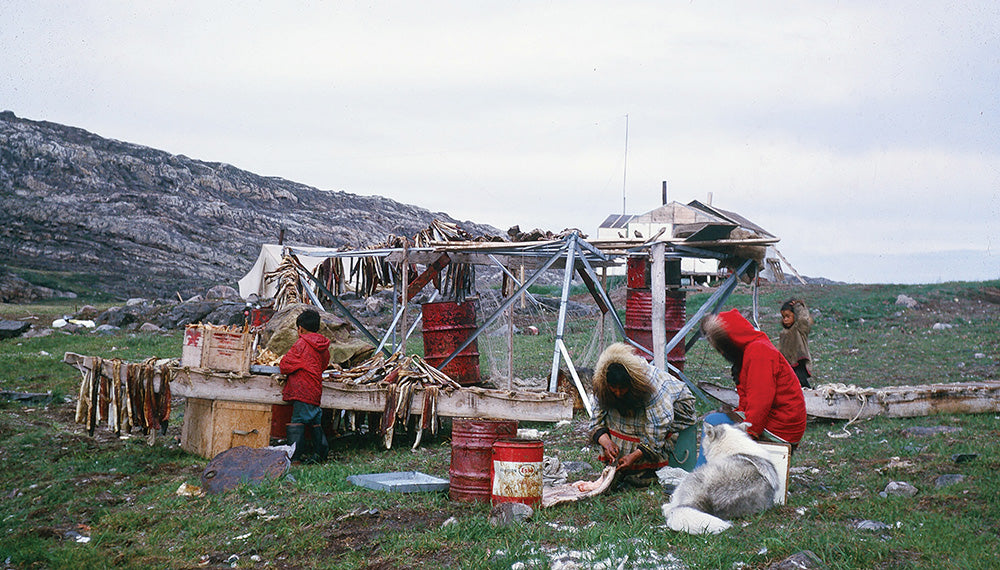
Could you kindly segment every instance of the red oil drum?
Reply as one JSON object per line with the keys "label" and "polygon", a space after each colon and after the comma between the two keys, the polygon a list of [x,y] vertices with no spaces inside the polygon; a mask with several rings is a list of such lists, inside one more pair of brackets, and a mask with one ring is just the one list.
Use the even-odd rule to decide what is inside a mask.
{"label": "red oil drum", "polygon": [[286,437],[286,425],[290,423],[293,405],[289,404],[273,404],[272,409],[271,428],[270,437],[275,438],[282,439]]}
{"label": "red oil drum", "polygon": [[[626,315],[624,327],[627,336],[652,352],[652,293],[647,289],[631,289],[627,290],[626,303]],[[666,295],[665,316],[666,340],[668,341],[684,326],[686,319],[686,296],[684,291],[674,290],[667,290]],[[683,371],[686,358],[683,340],[668,353],[667,359],[670,364]],[[642,353],[648,360],[652,360],[652,356]]]}
{"label": "red oil drum", "polygon": [[650,264],[646,255],[641,256],[636,256],[628,257],[626,263],[627,274],[626,275],[626,284],[629,289],[650,289]]}
{"label": "red oil drum", "polygon": [[533,506],[540,503],[542,496],[543,478],[542,474],[543,444],[542,440],[514,438],[497,440],[493,445],[492,478],[491,501],[493,505],[504,502],[517,502]]}
{"label": "red oil drum", "polygon": [[[476,329],[476,309],[473,301],[467,301],[462,303],[448,302],[426,303],[422,305],[422,332],[424,348],[424,359],[433,366],[437,367],[456,349],[469,338]],[[474,385],[480,383],[480,364],[477,340],[474,340],[443,368],[443,372],[463,386]]]}
{"label": "red oil drum", "polygon": [[449,495],[452,501],[490,502],[492,484],[493,444],[498,440],[516,437],[518,424],[516,420],[500,420],[469,418],[456,418],[452,421],[451,444],[451,461],[449,473]]}

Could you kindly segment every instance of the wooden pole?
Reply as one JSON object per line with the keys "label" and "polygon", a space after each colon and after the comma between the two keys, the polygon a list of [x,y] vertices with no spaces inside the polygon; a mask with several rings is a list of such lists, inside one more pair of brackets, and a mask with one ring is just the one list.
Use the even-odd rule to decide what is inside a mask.
{"label": "wooden pole", "polygon": [[577,234],[573,233],[567,239],[567,245],[564,278],[557,322],[556,339],[549,385],[549,392],[556,392],[560,357],[562,353],[560,347],[563,338],[569,294],[572,276],[575,270],[575,258],[577,243]]}
{"label": "wooden pole", "polygon": [[408,241],[404,236],[403,241],[403,256],[401,268],[402,268],[402,296],[401,305],[400,336],[401,340],[399,349],[405,356],[406,350],[406,341],[408,325],[407,321],[408,273],[408,256],[409,252]]}
{"label": "wooden pole", "polygon": [[513,355],[514,321],[514,308],[512,304],[507,310],[508,326],[507,334],[508,348],[507,360],[508,370],[507,389],[512,391],[514,374],[513,369]]}
{"label": "wooden pole", "polygon": [[[605,333],[606,329],[606,313],[602,311],[600,318],[600,334],[598,350],[598,354],[602,354],[606,346],[608,340]],[[603,291],[607,292],[607,267],[605,266],[601,268],[601,287]]]}
{"label": "wooden pole", "polygon": [[[525,274],[525,266],[522,260],[520,267],[519,276],[519,282],[524,284]],[[526,297],[526,291],[520,295],[521,308],[523,310],[527,308]]]}
{"label": "wooden pole", "polygon": [[665,243],[657,242],[651,245],[651,256],[652,260],[651,273],[652,314],[651,319],[653,352],[654,358],[653,363],[660,370],[666,370],[666,355],[664,350],[666,342],[665,306],[666,298],[665,255]]}

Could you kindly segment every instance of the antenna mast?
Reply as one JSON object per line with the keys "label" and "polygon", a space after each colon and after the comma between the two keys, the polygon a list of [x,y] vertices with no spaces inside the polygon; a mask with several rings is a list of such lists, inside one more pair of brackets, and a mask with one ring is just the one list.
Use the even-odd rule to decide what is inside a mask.
{"label": "antenna mast", "polygon": [[628,140],[628,113],[625,116],[626,121],[625,126],[625,142],[624,155],[623,178],[623,188],[622,192],[623,202],[623,209],[622,214],[626,215],[626,188],[627,166]]}

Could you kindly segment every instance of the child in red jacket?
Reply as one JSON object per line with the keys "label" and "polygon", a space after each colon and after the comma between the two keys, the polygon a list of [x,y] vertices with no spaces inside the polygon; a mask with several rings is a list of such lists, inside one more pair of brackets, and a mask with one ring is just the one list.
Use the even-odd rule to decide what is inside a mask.
{"label": "child in red jacket", "polygon": [[304,456],[304,447],[305,430],[309,428],[313,443],[313,455],[306,461],[317,462],[325,460],[329,448],[322,426],[322,411],[320,404],[322,389],[322,374],[328,365],[330,359],[329,348],[330,341],[324,336],[318,333],[320,326],[320,317],[318,312],[312,309],[306,309],[296,319],[297,330],[299,337],[290,349],[282,358],[279,365],[281,373],[287,375],[287,380],[283,390],[283,400],[292,402],[293,407],[291,421],[287,426],[287,439],[296,446],[292,460],[301,461]]}
{"label": "child in red jacket", "polygon": [[[736,412],[749,426],[746,432],[754,439],[777,441],[791,444],[793,451],[802,437],[806,427],[806,408],[801,386],[790,364],[771,342],[766,334],[758,330],[735,309],[706,318],[702,325],[702,331],[708,342],[732,364],[733,379],[736,384],[739,400]],[[707,415],[704,421],[709,424],[734,423],[732,414],[716,412]],[[705,462],[699,456],[699,464]]]}

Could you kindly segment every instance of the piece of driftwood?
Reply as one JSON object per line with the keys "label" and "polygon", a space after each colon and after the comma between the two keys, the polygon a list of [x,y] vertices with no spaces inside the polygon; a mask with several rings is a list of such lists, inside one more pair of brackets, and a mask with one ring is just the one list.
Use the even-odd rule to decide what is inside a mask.
{"label": "piece of driftwood", "polygon": [[[1000,381],[979,381],[977,382],[943,383],[912,386],[894,386],[879,388],[862,388],[840,384],[824,384],[812,389],[803,389],[808,417],[843,420],[865,419],[876,416],[895,417],[918,417],[946,413],[991,413],[1000,411]],[[708,382],[698,382],[699,387],[712,397],[724,403],[735,406],[739,403],[735,389]]]}
{"label": "piece of driftwood", "polygon": [[[573,401],[567,394],[553,392],[532,392],[497,390],[469,387],[449,392],[441,391],[437,398],[437,415],[441,416],[552,422],[572,419]],[[178,368],[171,382],[171,388],[175,396],[273,404],[282,404],[282,387],[272,376],[254,375],[240,376],[200,369]],[[382,383],[364,384],[324,381],[321,402],[323,408],[373,412],[385,411],[388,386]],[[410,413],[420,415],[423,411],[423,387],[415,387]]]}

